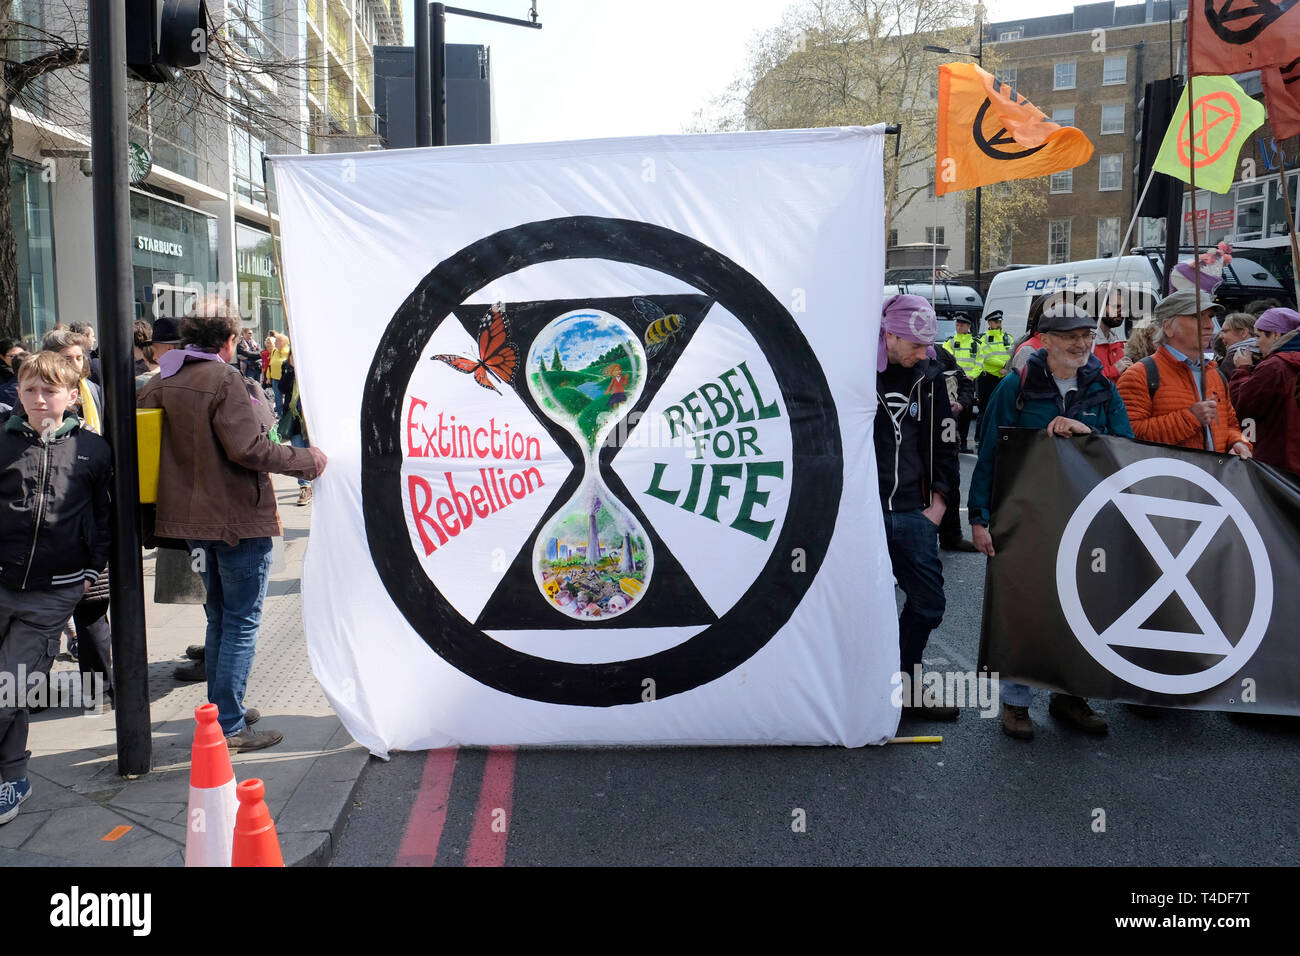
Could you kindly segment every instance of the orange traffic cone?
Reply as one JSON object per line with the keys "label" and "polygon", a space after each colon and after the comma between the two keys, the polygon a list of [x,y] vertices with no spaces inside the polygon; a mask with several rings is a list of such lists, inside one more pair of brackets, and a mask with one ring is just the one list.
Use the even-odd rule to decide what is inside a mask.
{"label": "orange traffic cone", "polygon": [[226,741],[218,722],[218,709],[215,704],[207,703],[196,708],[195,717],[197,723],[192,749],[191,776],[188,806],[185,866],[231,866],[233,834],[237,807],[235,778]]}
{"label": "orange traffic cone", "polygon": [[238,867],[284,867],[283,860],[274,824],[264,799],[265,789],[262,779],[252,778],[237,785],[239,808],[235,823],[232,865]]}

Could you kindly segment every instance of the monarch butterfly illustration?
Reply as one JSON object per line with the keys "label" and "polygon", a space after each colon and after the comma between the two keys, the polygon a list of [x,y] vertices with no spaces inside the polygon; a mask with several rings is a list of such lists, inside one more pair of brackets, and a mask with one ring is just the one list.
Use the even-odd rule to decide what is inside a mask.
{"label": "monarch butterfly illustration", "polygon": [[492,306],[481,322],[478,337],[478,359],[446,354],[432,355],[431,360],[443,362],[463,373],[473,374],[475,380],[480,386],[500,393],[489,377],[489,373],[500,382],[508,385],[514,374],[518,359],[518,349],[509,339],[509,330],[503,305],[499,303]]}
{"label": "monarch butterfly illustration", "polygon": [[680,314],[665,315],[662,309],[653,302],[643,298],[638,297],[633,299],[633,303],[639,312],[651,322],[644,336],[647,357],[652,356],[665,347],[673,336],[677,334],[685,320]]}

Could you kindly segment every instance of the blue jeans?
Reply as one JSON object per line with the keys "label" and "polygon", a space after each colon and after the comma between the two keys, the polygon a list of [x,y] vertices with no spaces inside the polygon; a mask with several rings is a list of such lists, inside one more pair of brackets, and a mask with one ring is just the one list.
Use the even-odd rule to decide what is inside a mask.
{"label": "blue jeans", "polygon": [[255,651],[272,559],[272,538],[246,538],[233,546],[221,541],[186,541],[193,559],[199,559],[198,571],[207,589],[205,609],[207,619],[205,661],[209,701],[217,705],[219,722],[225,735],[236,734],[245,728],[243,698]]}
{"label": "blue jeans", "polygon": [[943,584],[942,564],[938,554],[938,528],[919,510],[895,512],[884,511],[884,519],[888,550],[895,578],[906,599],[899,621],[900,669],[905,674],[912,674],[914,665],[920,664],[930,632],[941,623],[946,605]]}
{"label": "blue jeans", "polygon": [[282,391],[280,378],[272,380],[272,388],[274,399],[274,414],[278,420],[282,415],[285,397]]}
{"label": "blue jeans", "polygon": [[[289,440],[292,447],[301,448],[305,448],[310,447],[304,436],[300,433],[296,433],[291,436]],[[298,483],[300,487],[310,486],[311,482],[305,479],[299,478]]]}

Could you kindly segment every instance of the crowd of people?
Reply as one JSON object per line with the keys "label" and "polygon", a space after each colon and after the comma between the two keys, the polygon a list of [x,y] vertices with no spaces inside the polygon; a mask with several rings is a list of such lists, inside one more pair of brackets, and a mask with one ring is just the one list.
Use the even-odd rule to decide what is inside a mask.
{"label": "crowd of people", "polygon": [[[262,749],[282,741],[281,732],[251,727],[261,715],[242,701],[254,654],[271,562],[272,538],[283,533],[269,473],[298,477],[300,506],[311,502],[311,482],[327,465],[324,453],[309,445],[287,335],[273,334],[259,351],[236,308],[220,296],[200,299],[182,321],[164,317],[134,324],[136,406],[163,409],[157,505],[141,512],[154,520],[145,537],[160,547],[183,551],[205,587],[206,641],[187,651],[218,710],[218,718],[232,752]],[[87,688],[102,680],[103,698],[86,704],[97,711],[114,706],[108,570],[111,451],[103,437],[105,398],[93,327],[75,324],[51,329],[31,353],[19,341],[0,338],[0,497],[7,505],[0,513],[0,673],[48,676],[65,631]],[[0,825],[13,819],[32,791],[27,770],[28,707],[0,705]]]}
{"label": "crowd of people", "polygon": [[[945,607],[940,549],[978,551],[993,560],[997,552],[990,529],[992,481],[998,428],[1042,429],[1060,439],[1095,433],[1230,454],[1300,475],[1300,314],[1273,301],[1255,303],[1246,311],[1227,315],[1210,293],[1181,289],[1159,300],[1149,317],[1131,316],[1124,290],[1101,286],[1087,303],[1067,292],[1041,295],[1030,304],[1028,333],[1018,342],[1010,342],[995,311],[984,336],[971,335],[971,323],[959,318],[955,336],[936,344],[937,323],[930,302],[917,295],[895,295],[884,303],[877,360],[876,456],[889,557],[905,602],[899,619],[900,670],[911,678],[931,633],[942,621]],[[1034,737],[1029,686],[1003,681],[1001,723],[1006,734],[1025,741]],[[1088,734],[1106,734],[1108,723],[1083,698],[1053,692],[1049,713]],[[978,452],[966,499],[972,540],[960,539],[960,452],[970,451],[966,433],[976,408]],[[903,705],[906,715],[928,719],[956,720],[957,707],[927,702]],[[1217,359],[1204,357],[1208,345]]]}

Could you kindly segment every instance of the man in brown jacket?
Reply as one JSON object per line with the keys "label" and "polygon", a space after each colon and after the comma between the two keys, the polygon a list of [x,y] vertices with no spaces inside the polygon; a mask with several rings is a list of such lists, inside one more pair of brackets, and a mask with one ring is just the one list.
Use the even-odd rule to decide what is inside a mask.
{"label": "man in brown jacket", "polygon": [[193,562],[207,589],[205,663],[209,701],[218,706],[218,719],[232,751],[258,750],[279,743],[284,735],[276,730],[257,731],[248,726],[261,715],[243,707],[243,697],[255,650],[271,562],[272,538],[282,533],[269,471],[313,480],[325,469],[326,455],[317,448],[298,449],[273,443],[268,437],[271,419],[251,396],[233,361],[240,325],[238,313],[221,297],[201,299],[181,326],[182,346],[161,357],[158,374],[139,392],[138,406],[164,410],[161,449],[156,528],[158,536],[186,539]]}

